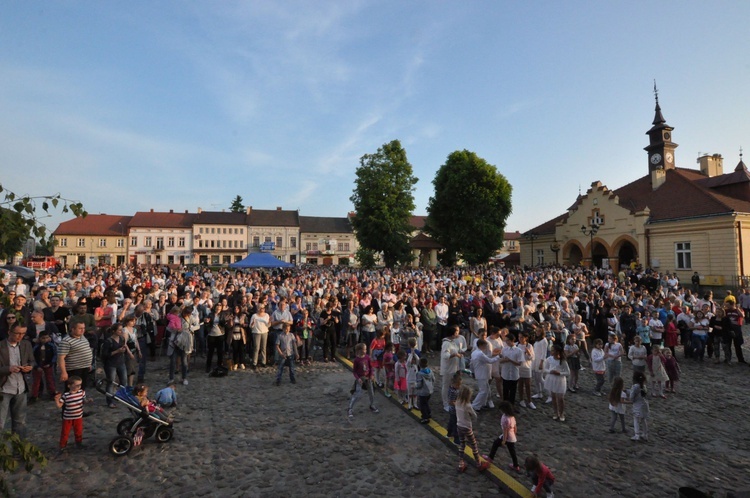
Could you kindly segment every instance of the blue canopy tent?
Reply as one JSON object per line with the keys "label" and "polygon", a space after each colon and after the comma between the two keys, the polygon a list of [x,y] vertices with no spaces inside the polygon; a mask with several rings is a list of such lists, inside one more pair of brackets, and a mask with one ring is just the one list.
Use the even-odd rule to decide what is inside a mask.
{"label": "blue canopy tent", "polygon": [[295,265],[291,263],[285,262],[268,253],[250,253],[247,257],[242,260],[228,265],[232,268],[242,269],[245,268],[285,268],[294,267]]}

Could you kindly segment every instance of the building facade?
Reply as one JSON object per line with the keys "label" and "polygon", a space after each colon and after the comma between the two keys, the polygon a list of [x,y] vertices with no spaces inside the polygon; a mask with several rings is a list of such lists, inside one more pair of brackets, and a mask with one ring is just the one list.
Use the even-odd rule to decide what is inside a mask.
{"label": "building facade", "polygon": [[248,253],[248,213],[204,211],[198,207],[198,212],[194,219],[192,227],[193,247],[193,258],[191,263],[205,265],[226,265],[242,260]]}
{"label": "building facade", "polygon": [[678,145],[672,141],[674,128],[667,125],[657,99],[653,126],[647,133],[650,143],[645,147],[648,174],[618,189],[611,190],[598,181],[594,182],[585,194],[579,196],[567,212],[524,233],[521,239],[521,260],[523,265],[560,264],[618,268],[635,263],[655,269],[662,273],[676,273],[684,283],[697,271],[705,285],[731,285],[741,277],[747,276],[750,252],[750,174],[741,158],[732,172],[724,174],[722,157],[717,154],[700,156],[698,170],[677,167],[676,149]]}
{"label": "building facade", "polygon": [[283,261],[295,264],[299,262],[300,248],[300,217],[298,211],[284,210],[279,206],[274,210],[260,210],[248,207],[246,211],[248,222],[248,234],[247,241],[249,252],[268,252]]}
{"label": "building facade", "polygon": [[315,265],[353,265],[355,261],[355,255],[359,246],[348,218],[299,216],[299,227],[301,240],[300,251],[300,262]]}
{"label": "building facade", "polygon": [[61,223],[53,233],[55,246],[54,251],[54,256],[62,266],[87,265],[124,264],[127,260],[127,241],[128,225],[132,217],[128,216],[100,214],[90,214],[84,218],[80,217]]}
{"label": "building facade", "polygon": [[128,227],[128,260],[129,264],[162,265],[184,265],[192,262],[193,223],[197,215],[186,212],[178,214],[171,210],[167,212],[155,212],[153,209],[147,212],[137,212],[130,221]]}

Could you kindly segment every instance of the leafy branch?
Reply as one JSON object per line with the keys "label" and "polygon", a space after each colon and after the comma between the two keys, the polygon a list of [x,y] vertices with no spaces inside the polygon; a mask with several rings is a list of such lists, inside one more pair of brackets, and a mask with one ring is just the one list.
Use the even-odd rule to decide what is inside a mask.
{"label": "leafy branch", "polygon": [[18,434],[8,431],[4,431],[0,436],[0,494],[5,497],[10,497],[10,490],[5,478],[8,473],[12,473],[18,470],[22,464],[25,471],[30,472],[37,463],[43,469],[47,464],[47,459],[40,449],[28,441],[22,438]]}
{"label": "leafy branch", "polygon": [[44,242],[47,235],[47,228],[40,221],[38,214],[40,210],[49,215],[50,209],[60,209],[62,213],[71,213],[77,217],[84,217],[88,214],[85,210],[81,202],[62,197],[60,193],[42,196],[19,195],[5,188],[0,184],[0,225],[0,258],[7,258],[19,251],[24,241],[31,235]]}

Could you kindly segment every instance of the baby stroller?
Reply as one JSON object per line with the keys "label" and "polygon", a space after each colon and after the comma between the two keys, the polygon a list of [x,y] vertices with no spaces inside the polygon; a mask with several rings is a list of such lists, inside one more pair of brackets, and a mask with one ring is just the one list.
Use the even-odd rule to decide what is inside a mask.
{"label": "baby stroller", "polygon": [[132,448],[141,444],[142,440],[155,436],[157,443],[165,443],[171,440],[173,436],[173,425],[161,408],[157,406],[145,408],[141,406],[140,401],[132,394],[132,388],[113,383],[117,390],[113,395],[107,391],[107,381],[103,379],[96,382],[96,389],[107,397],[107,398],[125,406],[133,415],[118,422],[117,429],[118,436],[113,439],[109,445],[110,452],[116,456],[123,456],[128,454]]}

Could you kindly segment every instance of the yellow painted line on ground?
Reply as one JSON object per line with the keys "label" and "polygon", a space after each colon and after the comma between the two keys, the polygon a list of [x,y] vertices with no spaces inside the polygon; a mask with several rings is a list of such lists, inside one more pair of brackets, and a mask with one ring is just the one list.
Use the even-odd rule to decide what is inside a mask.
{"label": "yellow painted line on ground", "polygon": [[[534,498],[530,489],[510,475],[492,463],[486,471],[508,491],[521,498]],[[432,418],[429,423],[424,425],[428,426],[433,432],[452,445],[452,441],[447,437],[447,429],[443,427]],[[416,409],[408,409],[396,401],[394,401],[400,408],[411,415],[416,418],[421,418],[421,412]],[[351,370],[354,364],[347,358],[337,353],[337,357],[342,364]],[[473,454],[468,446],[463,451],[470,461],[475,461]]]}

